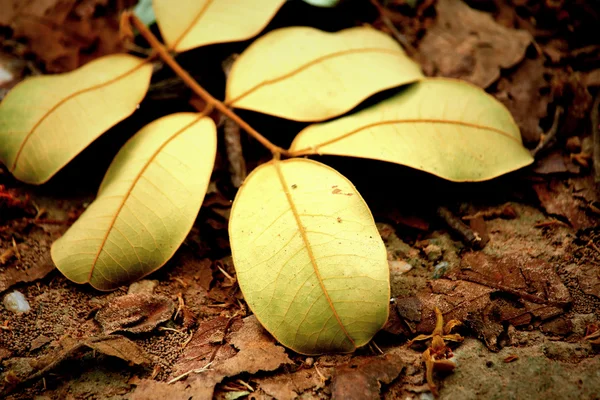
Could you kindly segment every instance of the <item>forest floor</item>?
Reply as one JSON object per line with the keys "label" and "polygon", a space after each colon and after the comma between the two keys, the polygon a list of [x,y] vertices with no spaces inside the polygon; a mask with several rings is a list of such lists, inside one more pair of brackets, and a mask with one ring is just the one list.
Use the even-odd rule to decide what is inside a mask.
{"label": "forest floor", "polygon": [[[433,399],[425,377],[424,344],[408,342],[418,335],[433,332],[436,306],[447,320],[461,321],[455,329],[466,340],[448,344],[457,367],[451,372],[433,374],[442,399],[506,398],[600,399],[600,203],[593,154],[600,158],[597,103],[600,98],[600,6],[584,1],[472,0],[469,7],[457,0],[423,0],[414,9],[400,1],[389,1],[382,15],[369,1],[345,2],[336,9],[316,11],[301,2],[288,2],[267,29],[285,25],[309,25],[332,31],[366,22],[407,42],[426,73],[464,79],[484,88],[507,106],[521,128],[525,145],[535,152],[535,165],[485,183],[455,184],[407,168],[364,160],[326,159],[354,183],[371,208],[388,252],[391,286],[390,320],[371,344],[353,354],[306,357],[281,346],[264,331],[248,309],[236,281],[227,235],[229,209],[235,194],[225,156],[218,156],[213,179],[196,223],[181,248],[164,267],[139,282],[108,293],[70,282],[53,267],[49,249],[91,202],[108,163],[135,127],[186,104],[190,94],[165,71],[157,73],[179,97],[175,100],[157,83],[131,122],[119,124],[46,185],[34,187],[17,182],[0,164],[0,297],[18,290],[29,303],[30,311],[17,314],[0,305],[0,394],[6,399],[202,399],[269,398]],[[26,74],[68,71],[96,56],[117,50],[113,10],[93,17],[75,6],[70,12],[104,21],[91,33],[109,43],[92,51],[58,40],[64,51],[35,48],[37,30],[0,18],[4,39],[0,55],[0,67],[9,65],[13,79],[0,85],[1,97]],[[215,57],[215,66],[193,71],[203,82],[221,81],[220,61],[248,43],[183,55],[180,61],[193,66],[195,57]],[[298,125],[248,113],[247,120],[271,137],[279,130],[298,132]],[[243,138],[244,156],[249,169],[265,159],[266,153],[251,139]]]}

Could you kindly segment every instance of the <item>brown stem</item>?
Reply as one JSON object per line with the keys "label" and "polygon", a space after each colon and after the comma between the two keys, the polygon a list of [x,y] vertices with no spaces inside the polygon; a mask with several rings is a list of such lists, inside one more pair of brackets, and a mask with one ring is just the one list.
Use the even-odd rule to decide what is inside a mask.
{"label": "brown stem", "polygon": [[390,19],[387,14],[387,10],[383,6],[379,4],[378,0],[371,0],[371,2],[377,9],[383,22],[386,26],[391,32],[394,37],[403,47],[411,57],[414,57],[417,53],[416,49],[412,46],[406,37],[401,33],[398,30]]}
{"label": "brown stem", "polygon": [[288,151],[274,144],[253,128],[237,115],[222,102],[215,98],[194,80],[188,72],[183,69],[169,53],[167,50],[145,25],[134,15],[130,13],[130,17],[133,25],[146,40],[161,58],[194,92],[208,103],[237,123],[241,127],[274,154],[290,155]]}
{"label": "brown stem", "polygon": [[592,130],[593,146],[593,156],[594,176],[596,184],[600,184],[600,109],[600,90],[596,95],[592,108],[591,117]]}

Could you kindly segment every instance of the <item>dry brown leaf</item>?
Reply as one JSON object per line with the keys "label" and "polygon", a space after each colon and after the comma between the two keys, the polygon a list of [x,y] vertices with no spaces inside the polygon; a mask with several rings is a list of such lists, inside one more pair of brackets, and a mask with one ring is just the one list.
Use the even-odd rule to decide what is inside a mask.
{"label": "dry brown leaf", "polygon": [[[230,346],[233,351],[238,350],[236,354],[229,358],[213,362],[208,369],[198,374],[190,374],[187,381],[170,384],[148,380],[142,380],[132,396],[132,400],[139,400],[151,398],[161,398],[161,393],[166,395],[170,399],[188,399],[192,396],[199,399],[212,398],[215,386],[226,377],[232,377],[242,373],[254,374],[260,371],[274,371],[282,365],[293,363],[286,354],[284,348],[276,344],[273,338],[267,333],[253,315],[244,319],[242,325],[234,332],[227,335],[226,343],[222,347]],[[206,357],[201,355],[198,359],[191,359],[190,354],[196,354],[205,345],[214,335],[214,340],[221,341],[223,334],[219,335],[220,326],[225,327],[222,319],[212,324],[201,324],[197,339],[196,334],[189,345],[193,350],[183,352],[173,369],[178,372],[183,371],[179,363],[190,368],[187,372],[204,368],[207,363]]]}
{"label": "dry brown leaf", "polygon": [[55,268],[48,256],[47,255],[38,261],[39,262],[27,269],[17,269],[14,267],[9,267],[0,273],[0,293],[8,289],[12,286],[18,283],[23,283],[32,282],[43,278]]}
{"label": "dry brown leaf", "polygon": [[587,177],[573,178],[566,182],[555,179],[542,183],[534,184],[533,188],[536,192],[542,206],[548,214],[560,216],[567,220],[573,228],[578,229],[596,227],[599,221],[598,216],[588,210],[588,205],[597,200],[594,184],[592,175]]}
{"label": "dry brown leaf", "polygon": [[150,332],[159,324],[170,319],[173,314],[175,308],[173,302],[168,298],[164,296],[141,293],[137,293],[118,297],[109,302],[106,307],[97,312],[95,319],[101,324],[104,333],[108,334],[119,331],[134,333]]}
{"label": "dry brown leaf", "polygon": [[[61,339],[55,351],[40,357],[24,358],[14,358],[10,360],[6,373],[0,376],[0,395],[8,393],[16,387],[42,378],[60,364],[64,360],[78,356],[87,348],[109,356],[117,357],[131,364],[140,365],[152,363],[149,356],[131,340],[119,335],[111,335],[109,336],[91,337],[83,340],[79,340],[66,336]],[[6,379],[9,375],[15,377],[10,382]]]}
{"label": "dry brown leaf", "polygon": [[568,291],[556,273],[553,266],[539,259],[532,259],[526,255],[505,255],[501,258],[490,257],[480,252],[471,252],[464,255],[461,264],[460,270],[451,272],[448,277],[456,279],[460,279],[480,284],[509,293],[531,302],[559,307],[565,306],[571,302],[571,297]]}
{"label": "dry brown leaf", "polygon": [[311,389],[319,389],[325,387],[326,380],[331,377],[332,368],[316,367],[320,370],[318,374],[315,369],[301,369],[296,372],[276,375],[271,377],[252,379],[252,381],[257,383],[262,391],[276,399],[281,400],[293,400],[298,398],[302,393]]}
{"label": "dry brown leaf", "polygon": [[438,19],[434,26],[428,30],[420,45],[419,50],[424,59],[424,68],[428,74],[432,74],[466,80],[483,88],[487,87],[499,78],[501,68],[509,68],[515,65],[523,59],[525,52],[532,39],[531,35],[526,31],[509,29],[497,24],[489,14],[471,9],[462,0],[439,0],[437,4]]}
{"label": "dry brown leaf", "polygon": [[72,70],[100,56],[122,51],[123,49],[119,36],[119,27],[118,14],[122,9],[132,6],[135,2],[131,0],[116,2],[117,6],[113,5],[109,6],[103,0],[80,2],[73,0],[53,0],[24,2],[19,0],[5,0],[0,5],[0,26],[11,27],[12,35],[9,39],[25,43],[24,49],[17,46],[16,51],[35,54],[48,72],[64,72]]}
{"label": "dry brown leaf", "polygon": [[381,383],[386,384],[390,383],[401,373],[404,368],[404,364],[394,357],[390,355],[379,357],[357,357],[347,364],[337,367],[334,374],[331,387],[332,393],[332,398],[349,400],[380,399],[380,395]]}
{"label": "dry brown leaf", "polygon": [[491,257],[479,252],[471,252],[464,255],[459,269],[446,274],[447,279],[439,279],[431,281],[428,287],[415,296],[397,299],[396,306],[399,315],[414,333],[430,333],[435,325],[435,306],[441,310],[446,320],[456,319],[461,321],[480,336],[491,351],[499,351],[498,337],[504,332],[503,323],[507,322],[515,326],[530,324],[535,318],[544,321],[562,314],[571,301],[570,294],[550,264],[521,255],[505,255],[501,258]]}
{"label": "dry brown leaf", "polygon": [[541,129],[538,122],[547,115],[547,109],[548,105],[551,100],[550,86],[544,77],[546,70],[544,67],[544,60],[541,56],[535,59],[527,59],[519,65],[515,72],[506,77],[502,77],[498,84],[498,91],[494,96],[500,101],[509,109],[520,129],[522,137],[526,143],[537,144],[540,139]]}

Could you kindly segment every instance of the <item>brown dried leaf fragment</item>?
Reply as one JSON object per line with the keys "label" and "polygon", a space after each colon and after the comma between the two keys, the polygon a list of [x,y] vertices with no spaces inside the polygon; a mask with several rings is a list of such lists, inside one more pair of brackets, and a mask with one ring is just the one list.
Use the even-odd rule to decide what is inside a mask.
{"label": "brown dried leaf fragment", "polygon": [[[92,337],[79,341],[67,336],[62,338],[58,345],[58,350],[36,358],[14,358],[9,369],[4,375],[0,375],[0,382],[7,384],[0,386],[0,395],[6,395],[17,387],[38,380],[54,369],[64,360],[78,356],[87,350],[93,350],[109,356],[117,357],[133,365],[151,364],[151,360],[147,354],[131,340],[119,335]],[[11,377],[9,382],[8,377]]]}
{"label": "brown dried leaf fragment", "polygon": [[168,298],[164,296],[141,293],[137,293],[118,297],[109,302],[106,306],[97,313],[95,318],[101,325],[104,333],[108,334],[119,331],[134,333],[150,332],[159,324],[168,320],[171,318],[175,309],[173,302]]}
{"label": "brown dried leaf fragment", "polygon": [[100,56],[122,51],[123,47],[119,35],[119,22],[118,15],[120,11],[136,3],[131,0],[113,2],[109,5],[104,1],[49,0],[24,2],[19,0],[7,0],[0,3],[0,26],[9,27],[12,35],[7,38],[15,42],[13,51],[18,55],[34,54],[48,72],[64,72],[72,70]]}
{"label": "brown dried leaf fragment", "polygon": [[471,9],[462,0],[439,0],[437,4],[437,11],[438,17],[435,25],[428,30],[420,45],[419,50],[424,59],[424,69],[428,75],[436,75],[463,79],[483,88],[487,87],[499,78],[501,68],[510,68],[521,61],[532,39],[531,35],[526,31],[509,29],[497,24],[489,14]]}
{"label": "brown dried leaf fragment", "polygon": [[540,119],[547,117],[547,107],[552,98],[550,91],[550,84],[545,78],[546,71],[543,57],[539,57],[535,59],[525,59],[512,74],[501,78],[498,83],[498,91],[494,96],[509,109],[520,129],[524,142],[528,144],[536,144],[540,141],[540,137],[542,130],[539,126]]}
{"label": "brown dried leaf fragment", "polygon": [[352,400],[373,399],[380,399],[380,394],[381,384],[388,384],[395,380],[403,370],[405,365],[397,359],[391,355],[376,357],[359,357],[355,358],[350,362],[336,368],[332,381],[331,389],[332,393],[332,398]]}
{"label": "brown dried leaf fragment", "polygon": [[[55,267],[47,255],[34,265],[27,269],[17,269],[13,267],[9,267],[0,273],[0,293],[7,290],[14,285],[18,283],[23,283],[32,282],[43,278],[56,268]],[[0,265],[4,264],[1,261],[2,256],[0,254]]]}
{"label": "brown dried leaf fragment", "polygon": [[596,227],[599,221],[599,216],[594,214],[588,206],[598,200],[595,190],[592,176],[588,176],[570,179],[566,182],[557,179],[553,179],[546,183],[533,184],[533,188],[536,192],[542,206],[548,214],[560,216],[567,220],[573,228],[580,229]]}
{"label": "brown dried leaf fragment", "polygon": [[[224,317],[213,323],[201,324],[197,333],[180,357],[174,368],[174,375],[183,371],[182,365],[190,369],[183,374],[192,370],[203,371],[196,374],[190,373],[185,382],[177,381],[172,384],[162,383],[149,380],[142,380],[131,398],[137,400],[152,398],[160,398],[160,393],[164,393],[169,399],[188,399],[192,396],[199,399],[212,398],[215,386],[227,377],[233,377],[242,373],[254,374],[260,371],[274,371],[282,365],[292,363],[286,353],[284,348],[276,344],[275,340],[267,333],[253,315],[242,320],[242,324],[233,323],[222,347],[210,366],[206,368],[208,362],[207,358],[213,350],[209,343],[221,342],[223,338],[223,331],[228,319]],[[209,350],[208,354],[201,353],[203,348]]]}

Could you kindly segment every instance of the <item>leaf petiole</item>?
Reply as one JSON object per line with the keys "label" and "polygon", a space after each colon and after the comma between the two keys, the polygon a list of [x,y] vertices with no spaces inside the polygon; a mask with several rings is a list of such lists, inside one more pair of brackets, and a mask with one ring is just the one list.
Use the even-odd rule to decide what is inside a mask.
{"label": "leaf petiole", "polygon": [[290,156],[288,151],[274,144],[253,128],[230,109],[225,104],[214,97],[207,91],[186,71],[179,65],[164,46],[148,28],[144,24],[138,17],[131,13],[128,14],[133,25],[161,58],[184,82],[196,94],[205,100],[208,104],[213,106],[222,113],[226,115],[235,122],[275,155],[280,154],[286,156]]}

